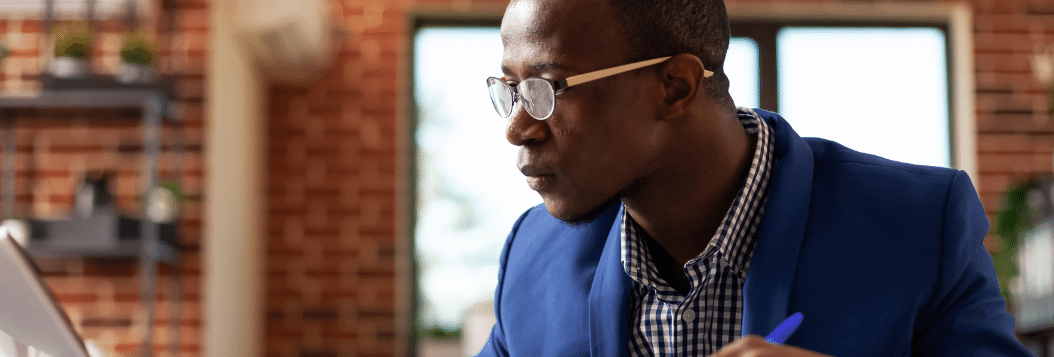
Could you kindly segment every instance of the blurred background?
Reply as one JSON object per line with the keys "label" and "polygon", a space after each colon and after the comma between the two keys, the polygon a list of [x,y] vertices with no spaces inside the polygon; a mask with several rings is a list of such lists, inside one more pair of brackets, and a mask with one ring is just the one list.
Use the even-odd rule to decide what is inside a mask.
{"label": "blurred background", "polygon": [[[497,32],[506,1],[426,0],[0,0],[0,219],[33,256],[78,332],[103,356],[405,356],[465,356],[479,351],[493,323],[492,297],[497,279],[497,259],[514,220],[541,201],[514,167],[516,150],[504,140],[505,122],[492,111],[483,80],[500,74],[501,43]],[[992,254],[1021,339],[1038,356],[1054,356],[1054,83],[1054,0],[891,1],[728,1],[733,37],[725,66],[736,105],[779,111],[802,135],[831,138],[849,147],[896,160],[966,170],[972,177],[993,226],[984,244]]]}

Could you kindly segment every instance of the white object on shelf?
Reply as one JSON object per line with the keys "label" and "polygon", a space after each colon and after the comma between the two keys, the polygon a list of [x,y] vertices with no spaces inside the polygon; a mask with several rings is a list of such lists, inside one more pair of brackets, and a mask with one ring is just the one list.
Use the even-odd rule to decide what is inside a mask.
{"label": "white object on shelf", "polygon": [[143,83],[152,81],[154,76],[152,67],[148,65],[129,63],[121,60],[116,74],[116,78],[119,82],[126,83]]}
{"label": "white object on shelf", "polygon": [[87,76],[89,72],[87,60],[80,58],[76,58],[61,56],[56,56],[50,63],[50,71],[52,75],[59,78],[68,79],[79,78]]}
{"label": "white object on shelf", "polygon": [[171,223],[178,217],[179,207],[179,203],[172,191],[164,187],[156,187],[149,192],[146,210],[147,217],[152,221],[156,223]]}

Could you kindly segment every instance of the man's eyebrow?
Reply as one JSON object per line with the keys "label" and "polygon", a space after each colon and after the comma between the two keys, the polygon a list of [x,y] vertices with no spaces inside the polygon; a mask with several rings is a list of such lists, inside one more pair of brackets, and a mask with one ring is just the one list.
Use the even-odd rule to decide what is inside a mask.
{"label": "man's eyebrow", "polygon": [[558,62],[543,62],[541,63],[535,63],[530,66],[532,70],[539,72],[564,70],[568,67]]}
{"label": "man's eyebrow", "polygon": [[[568,69],[568,66],[561,63],[555,62],[549,61],[551,62],[545,62],[535,63],[528,66],[532,72],[529,75],[550,71],[559,71]],[[511,70],[503,64],[501,67],[502,73],[507,74],[512,74]]]}

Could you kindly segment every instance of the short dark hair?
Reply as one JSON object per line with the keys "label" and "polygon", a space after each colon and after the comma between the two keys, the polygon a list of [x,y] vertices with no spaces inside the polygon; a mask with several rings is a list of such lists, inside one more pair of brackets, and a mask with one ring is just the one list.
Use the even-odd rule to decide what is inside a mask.
{"label": "short dark hair", "polygon": [[632,52],[630,61],[638,61],[684,53],[692,54],[698,57],[707,69],[713,71],[714,75],[705,81],[708,93],[722,105],[730,107],[734,105],[728,92],[729,80],[722,69],[730,38],[730,25],[723,0],[609,0],[613,6],[616,21],[620,29],[627,38]]}

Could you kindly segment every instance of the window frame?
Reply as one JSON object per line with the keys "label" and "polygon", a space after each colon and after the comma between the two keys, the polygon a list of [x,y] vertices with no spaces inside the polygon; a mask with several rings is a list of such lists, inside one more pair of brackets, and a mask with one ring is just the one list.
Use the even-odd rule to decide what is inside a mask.
{"label": "window frame", "polygon": [[[405,243],[403,253],[408,268],[401,270],[396,282],[399,290],[403,291],[401,300],[397,302],[396,330],[404,331],[403,352],[395,355],[418,356],[418,343],[420,339],[421,290],[419,281],[420,272],[416,254],[417,212],[416,213],[418,191],[416,179],[419,172],[416,165],[418,148],[415,136],[419,126],[420,114],[417,109],[415,91],[415,83],[416,73],[414,65],[416,55],[414,45],[416,35],[424,28],[499,28],[505,7],[491,7],[487,6],[457,11],[431,10],[420,10],[411,12],[408,16],[406,51],[408,55],[404,70],[409,74],[400,86],[405,99],[403,106],[406,111],[407,125],[401,135],[404,154],[400,164],[404,169],[406,181],[406,197],[396,198],[406,206],[401,210],[406,231],[399,235]],[[482,86],[484,79],[479,79]]]}
{"label": "window frame", "polygon": [[870,27],[923,27],[941,29],[945,34],[948,94],[950,161],[952,167],[967,172],[972,178],[976,190],[978,181],[977,158],[977,141],[975,103],[975,82],[974,78],[972,16],[968,6],[961,4],[895,4],[813,3],[731,3],[727,5],[733,37],[749,37],[757,43],[759,52],[759,106],[778,112],[777,53],[777,36],[780,30],[787,27],[840,27],[847,28]]}

